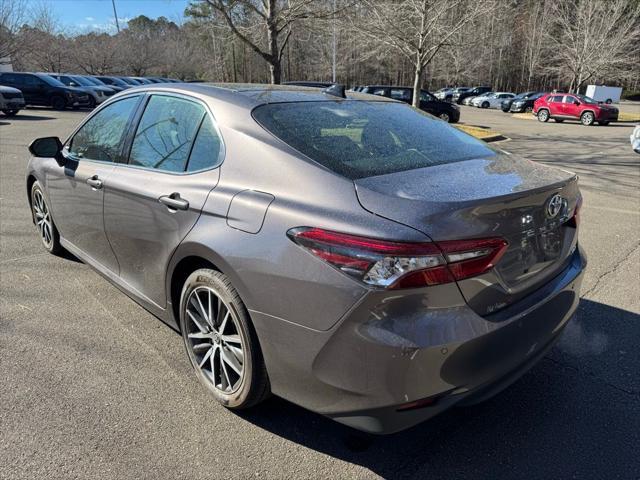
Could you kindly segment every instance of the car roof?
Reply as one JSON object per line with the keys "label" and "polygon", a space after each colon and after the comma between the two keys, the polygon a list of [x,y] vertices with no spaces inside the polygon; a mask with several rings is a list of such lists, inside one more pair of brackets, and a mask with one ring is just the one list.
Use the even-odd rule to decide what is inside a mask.
{"label": "car roof", "polygon": [[385,102],[402,103],[395,100],[380,96],[374,96],[357,92],[345,92],[346,99],[325,93],[320,88],[291,85],[282,85],[239,83],[160,83],[136,86],[126,91],[127,93],[148,91],[171,92],[213,98],[229,103],[251,107],[272,103],[343,100],[355,100]]}

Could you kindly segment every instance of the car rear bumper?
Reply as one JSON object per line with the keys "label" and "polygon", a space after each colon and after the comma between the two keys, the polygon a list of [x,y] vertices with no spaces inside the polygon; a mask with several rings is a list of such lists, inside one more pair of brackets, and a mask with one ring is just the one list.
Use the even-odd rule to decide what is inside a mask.
{"label": "car rear bumper", "polygon": [[1,103],[1,108],[4,110],[17,110],[24,109],[25,107],[25,103],[24,99],[6,99]]}
{"label": "car rear bumper", "polygon": [[[401,295],[378,292],[367,294],[337,326],[326,332],[306,332],[286,330],[286,345],[262,345],[273,392],[303,406],[355,428],[372,433],[384,434],[406,429],[431,417],[459,402],[475,402],[494,394],[514,381],[539,360],[557,339],[577,308],[585,258],[578,247],[564,271],[528,297],[488,317],[480,317],[468,307],[455,288],[445,285]],[[278,327],[271,318],[268,327],[273,336]],[[266,327],[259,318],[256,323],[258,332]],[[419,408],[410,408],[415,401],[425,401]]]}

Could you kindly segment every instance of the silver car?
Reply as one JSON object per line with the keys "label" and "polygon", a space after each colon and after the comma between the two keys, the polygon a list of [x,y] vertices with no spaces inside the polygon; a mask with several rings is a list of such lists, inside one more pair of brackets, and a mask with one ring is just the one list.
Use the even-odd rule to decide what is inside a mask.
{"label": "silver car", "polygon": [[471,404],[490,397],[522,375],[552,346],[576,311],[585,260],[578,243],[580,196],[576,175],[507,155],[408,105],[384,98],[345,91],[339,84],[326,89],[254,85],[158,84],[124,90],[100,106],[63,142],[53,136],[33,141],[26,183],[33,219],[47,251],[69,250],[181,334],[198,379],[222,405],[238,409],[253,406],[272,393],[358,429],[376,433],[391,433],[414,425],[456,404]]}

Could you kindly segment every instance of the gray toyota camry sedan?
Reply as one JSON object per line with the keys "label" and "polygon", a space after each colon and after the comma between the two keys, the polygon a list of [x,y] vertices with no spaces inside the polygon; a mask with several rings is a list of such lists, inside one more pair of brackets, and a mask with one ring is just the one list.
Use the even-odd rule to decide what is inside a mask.
{"label": "gray toyota camry sedan", "polygon": [[93,111],[65,141],[49,136],[33,141],[26,183],[33,219],[45,248],[53,254],[65,249],[87,263],[133,299],[179,332],[198,379],[222,405],[237,409],[253,406],[272,393],[355,428],[374,433],[389,433],[410,427],[452,406],[481,402],[516,380],[551,348],[576,310],[585,258],[577,241],[581,196],[575,174],[511,156],[403,103],[333,87],[326,89],[259,85],[157,84],[122,91]]}

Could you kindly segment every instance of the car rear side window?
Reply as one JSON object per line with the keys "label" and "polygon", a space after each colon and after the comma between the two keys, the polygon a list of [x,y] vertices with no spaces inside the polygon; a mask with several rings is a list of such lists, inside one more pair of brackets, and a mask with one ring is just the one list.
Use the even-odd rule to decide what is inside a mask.
{"label": "car rear side window", "polygon": [[125,130],[131,116],[138,102],[139,96],[133,96],[115,102],[105,107],[88,120],[73,137],[69,145],[69,154],[79,159],[88,159],[106,162],[116,162],[120,161],[122,146],[126,131]]}
{"label": "car rear side window", "polygon": [[461,161],[481,157],[495,156],[495,152],[483,143],[449,125],[405,104],[369,101],[329,101],[325,102],[298,102],[262,105],[253,111],[254,118],[267,130],[306,156],[327,168],[350,179],[356,179]]}
{"label": "car rear side window", "polygon": [[392,89],[394,88],[390,89],[390,98],[407,102],[411,102],[412,93],[410,90],[406,89]]}
{"label": "car rear side window", "polygon": [[205,114],[205,110],[203,106],[196,102],[181,98],[164,95],[153,95],[149,101],[138,125],[130,153],[129,164],[149,168],[172,172],[184,172],[193,142],[201,122]]}
{"label": "car rear side window", "polygon": [[192,172],[217,167],[222,161],[222,146],[220,137],[210,116],[206,115],[198,132],[190,155],[187,167],[187,171]]}

